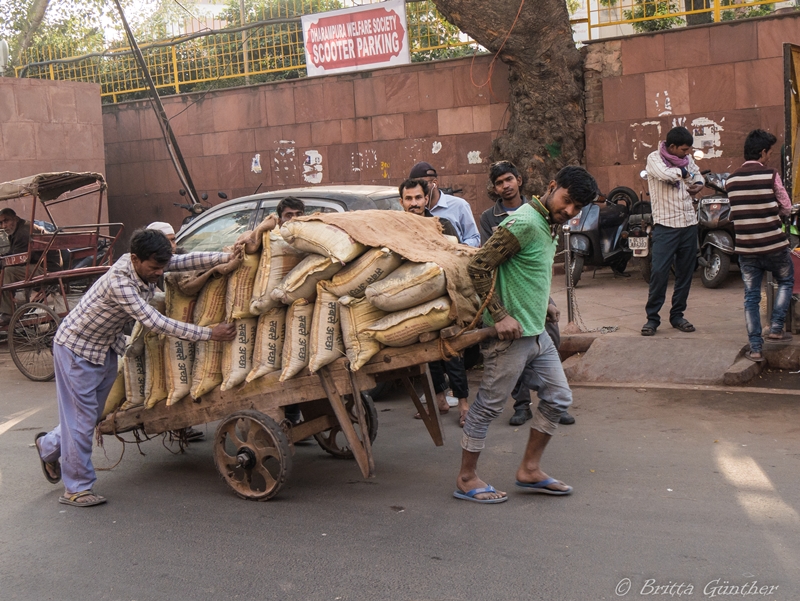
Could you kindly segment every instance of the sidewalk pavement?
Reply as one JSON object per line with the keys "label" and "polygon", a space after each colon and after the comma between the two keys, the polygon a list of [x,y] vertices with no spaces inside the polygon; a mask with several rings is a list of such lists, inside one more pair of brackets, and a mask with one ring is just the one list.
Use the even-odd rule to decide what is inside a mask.
{"label": "sidewalk pavement", "polygon": [[[577,302],[576,323],[583,322],[588,330],[610,326],[619,328],[615,332],[586,334],[595,338],[588,351],[565,362],[565,370],[571,381],[582,382],[729,384],[741,384],[760,373],[762,367],[743,358],[742,351],[748,341],[745,328],[743,285],[738,270],[732,270],[725,282],[718,289],[707,289],[701,283],[698,270],[693,280],[685,316],[696,328],[696,332],[684,333],[671,327],[668,320],[672,289],[672,280],[661,313],[662,323],[654,337],[642,337],[640,331],[646,321],[645,308],[649,286],[642,278],[635,260],[629,266],[630,278],[615,277],[609,268],[584,272],[575,291]],[[793,367],[800,352],[800,345],[796,343],[771,346],[764,351],[770,366],[777,367]],[[563,273],[554,275],[551,293],[561,312],[561,332],[569,333],[566,285]]]}

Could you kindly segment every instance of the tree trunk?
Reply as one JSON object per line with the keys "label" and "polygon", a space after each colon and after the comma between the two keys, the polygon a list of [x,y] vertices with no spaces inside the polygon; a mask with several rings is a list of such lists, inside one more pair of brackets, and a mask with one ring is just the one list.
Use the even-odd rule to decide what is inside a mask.
{"label": "tree trunk", "polygon": [[[511,160],[520,169],[525,181],[524,190],[526,194],[540,194],[562,166],[583,163],[585,143],[584,133],[583,70],[582,56],[574,43],[565,0],[433,0],[439,11],[452,23],[494,54],[502,47],[499,57],[509,68],[510,95],[508,131],[493,142],[492,160]],[[517,19],[521,1],[522,8]]]}
{"label": "tree trunk", "polygon": [[22,65],[25,54],[31,43],[35,34],[42,22],[50,2],[50,0],[34,0],[28,11],[27,27],[20,32],[17,37],[15,62],[17,66]]}

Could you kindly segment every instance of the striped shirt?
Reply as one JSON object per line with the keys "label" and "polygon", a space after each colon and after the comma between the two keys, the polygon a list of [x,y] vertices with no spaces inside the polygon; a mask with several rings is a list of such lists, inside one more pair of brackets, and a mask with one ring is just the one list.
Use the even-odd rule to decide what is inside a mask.
{"label": "striped shirt", "polygon": [[682,228],[697,224],[697,217],[692,198],[687,189],[687,185],[695,183],[703,183],[704,179],[691,156],[686,155],[690,162],[686,168],[689,175],[684,179],[680,168],[668,166],[658,151],[654,151],[648,157],[646,166],[653,218],[654,223],[673,228]]}
{"label": "striped shirt", "polygon": [[786,247],[788,242],[781,228],[780,207],[773,187],[776,172],[756,162],[747,162],[728,178],[726,188],[731,206],[731,216],[735,230],[735,252],[744,255],[763,254],[775,252]]}
{"label": "striped shirt", "polygon": [[[156,287],[154,283],[146,283],[136,274],[129,253],[122,256],[88,291],[60,324],[53,342],[67,348],[77,355],[94,364],[103,365],[109,347],[121,356],[125,349],[124,325],[132,320],[136,320],[152,331],[169,336],[194,341],[211,339],[211,328],[201,327],[167,318],[147,303],[155,294]],[[226,262],[230,259],[230,254],[215,252],[200,252],[173,256],[164,271],[181,271],[204,270]]]}

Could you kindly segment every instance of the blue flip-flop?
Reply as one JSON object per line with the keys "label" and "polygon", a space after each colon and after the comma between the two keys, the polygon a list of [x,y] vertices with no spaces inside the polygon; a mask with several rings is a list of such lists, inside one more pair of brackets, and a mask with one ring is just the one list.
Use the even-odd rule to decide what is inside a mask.
{"label": "blue flip-flop", "polygon": [[485,504],[494,504],[504,502],[508,500],[508,495],[498,498],[480,499],[476,498],[476,495],[486,493],[497,493],[496,489],[493,486],[489,485],[485,487],[478,488],[465,492],[458,490],[454,491],[453,496],[459,499]]}
{"label": "blue flip-flop", "polygon": [[557,490],[546,488],[549,486],[560,481],[553,478],[546,478],[548,479],[533,483],[528,483],[519,481],[515,481],[515,485],[520,488],[532,493],[536,493],[560,496],[568,495],[572,493],[573,487],[567,485],[567,490]]}

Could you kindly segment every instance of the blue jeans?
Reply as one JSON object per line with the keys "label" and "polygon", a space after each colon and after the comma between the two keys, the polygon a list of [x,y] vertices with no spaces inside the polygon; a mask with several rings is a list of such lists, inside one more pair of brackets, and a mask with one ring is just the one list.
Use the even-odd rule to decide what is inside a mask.
{"label": "blue jeans", "polygon": [[745,297],[744,304],[746,325],[751,352],[761,352],[763,344],[762,330],[759,307],[761,296],[762,281],[764,273],[771,272],[777,284],[777,292],[774,299],[770,329],[771,333],[780,333],[783,329],[787,312],[790,305],[794,281],[793,265],[788,247],[773,253],[749,255],[739,255],[739,263],[745,290]]}
{"label": "blue jeans", "polygon": [[672,325],[679,323],[683,320],[692,279],[696,264],[698,243],[696,225],[680,228],[672,228],[656,223],[652,233],[652,264],[648,298],[646,309],[648,324],[657,327],[661,324],[659,313],[665,301],[671,265],[675,266],[675,280],[669,320]]}
{"label": "blue jeans", "polygon": [[101,417],[108,394],[117,376],[117,357],[113,351],[108,350],[103,365],[96,365],[75,354],[70,350],[58,344],[53,344],[53,351],[57,395],[60,424],[40,440],[42,460],[51,462],[61,458],[62,476],[66,492],[74,493],[90,490],[96,481],[96,475],[91,460],[94,430]]}
{"label": "blue jeans", "polygon": [[493,339],[483,345],[484,373],[475,401],[471,406],[466,419],[462,441],[462,448],[471,452],[479,452],[484,449],[489,423],[501,413],[513,388],[520,378],[528,388],[537,389],[540,399],[531,427],[546,434],[554,435],[561,417],[572,404],[572,395],[557,351],[550,337],[544,333],[538,336],[520,338],[512,341]]}

